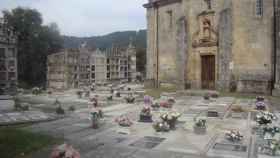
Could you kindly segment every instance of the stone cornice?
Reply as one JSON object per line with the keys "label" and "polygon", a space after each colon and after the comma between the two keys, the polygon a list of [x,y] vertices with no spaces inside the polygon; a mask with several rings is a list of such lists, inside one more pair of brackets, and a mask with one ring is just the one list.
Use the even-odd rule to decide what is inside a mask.
{"label": "stone cornice", "polygon": [[146,4],[143,5],[144,8],[152,8],[168,5],[174,3],[180,3],[183,1],[181,0],[155,0],[157,1],[150,2]]}

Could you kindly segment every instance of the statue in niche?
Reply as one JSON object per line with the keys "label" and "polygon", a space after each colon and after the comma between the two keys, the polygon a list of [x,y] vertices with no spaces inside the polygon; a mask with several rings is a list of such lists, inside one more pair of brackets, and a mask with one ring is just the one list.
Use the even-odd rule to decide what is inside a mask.
{"label": "statue in niche", "polygon": [[210,33],[211,35],[211,21],[209,19],[205,18],[202,22],[203,32],[203,40],[202,38],[203,42],[209,41],[211,36]]}
{"label": "statue in niche", "polygon": [[198,15],[198,19],[197,17],[199,27],[197,28],[199,28],[193,35],[193,44],[192,44],[194,48],[199,47],[206,47],[217,46],[218,44],[218,37],[217,33],[214,28],[214,19],[215,13],[216,12],[208,10],[210,11],[204,11]]}

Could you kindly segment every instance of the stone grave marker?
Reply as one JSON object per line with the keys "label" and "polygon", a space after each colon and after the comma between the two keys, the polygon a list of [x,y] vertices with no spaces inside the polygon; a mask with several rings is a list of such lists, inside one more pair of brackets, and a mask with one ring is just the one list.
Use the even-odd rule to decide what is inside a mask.
{"label": "stone grave marker", "polygon": [[240,119],[244,118],[244,116],[242,112],[232,112],[231,115],[232,118]]}
{"label": "stone grave marker", "polygon": [[216,143],[213,147],[213,149],[218,150],[234,151],[241,152],[246,152],[247,150],[247,146],[239,144],[230,144],[220,143]]}
{"label": "stone grave marker", "polygon": [[165,139],[166,138],[155,137],[147,136],[142,138],[141,138],[130,144],[128,145],[130,146],[142,148],[146,149],[150,149],[154,148],[164,141]]}
{"label": "stone grave marker", "polygon": [[219,117],[219,113],[215,110],[211,110],[207,111],[207,117]]}

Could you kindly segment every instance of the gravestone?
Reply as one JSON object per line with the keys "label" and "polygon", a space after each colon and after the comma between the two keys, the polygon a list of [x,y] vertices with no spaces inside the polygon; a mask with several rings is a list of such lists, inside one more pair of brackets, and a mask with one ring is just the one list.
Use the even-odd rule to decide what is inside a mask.
{"label": "gravestone", "polygon": [[230,144],[220,143],[216,143],[213,147],[213,149],[220,150],[230,151],[245,152],[247,151],[247,146],[242,145],[238,144]]}
{"label": "gravestone", "polygon": [[207,117],[219,117],[219,113],[217,111],[213,110],[209,110],[207,113]]}
{"label": "gravestone", "polygon": [[141,138],[130,144],[128,145],[130,146],[142,148],[146,149],[150,149],[154,148],[164,141],[165,139],[166,138],[155,137],[147,136],[142,138]]}
{"label": "gravestone", "polygon": [[243,113],[241,112],[232,112],[231,115],[232,118],[236,118],[241,119],[243,118]]}

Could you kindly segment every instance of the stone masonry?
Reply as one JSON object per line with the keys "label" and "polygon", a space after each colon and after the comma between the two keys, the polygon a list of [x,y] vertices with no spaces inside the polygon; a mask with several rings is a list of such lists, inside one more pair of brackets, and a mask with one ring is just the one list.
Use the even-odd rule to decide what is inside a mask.
{"label": "stone masonry", "polygon": [[5,91],[13,91],[16,89],[17,83],[17,56],[17,48],[16,44],[17,42],[17,38],[15,34],[10,29],[6,27],[3,19],[0,19],[0,89],[2,89]]}
{"label": "stone masonry", "polygon": [[[206,89],[216,89],[224,91],[253,92],[260,93],[271,93],[274,82],[274,60],[275,56],[274,45],[274,9],[276,6],[273,0],[150,0],[144,6],[147,10],[147,81],[148,85],[160,86],[166,83],[171,84],[179,88]],[[275,81],[279,83],[279,79]]]}
{"label": "stone masonry", "polygon": [[119,48],[115,47],[109,48],[103,51],[98,49],[94,50],[89,49],[84,46],[78,49],[65,50],[59,53],[56,53],[48,56],[48,61],[47,84],[48,88],[53,89],[61,89],[59,90],[74,88],[80,88],[87,87],[93,84],[102,84],[107,82],[124,80],[125,81],[134,81],[136,78],[136,48],[130,44],[127,48]]}

